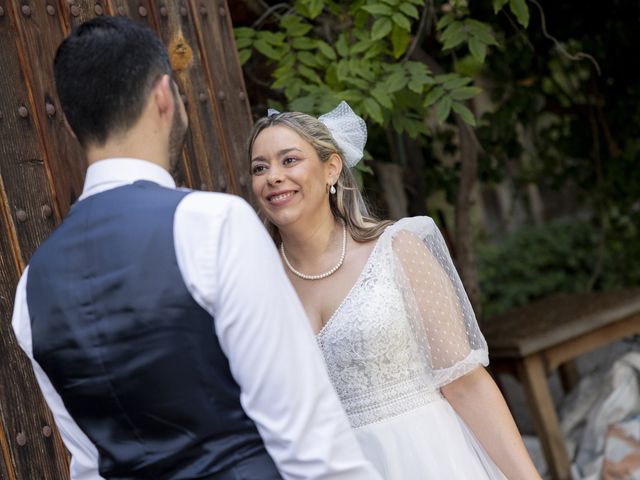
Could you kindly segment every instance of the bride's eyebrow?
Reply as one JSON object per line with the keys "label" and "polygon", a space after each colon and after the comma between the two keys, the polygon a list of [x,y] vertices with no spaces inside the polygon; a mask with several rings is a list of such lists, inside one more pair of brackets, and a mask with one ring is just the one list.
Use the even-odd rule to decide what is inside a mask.
{"label": "bride's eyebrow", "polygon": [[[282,156],[290,152],[295,151],[302,153],[302,150],[296,147],[293,147],[284,149],[278,151],[276,155],[278,156]],[[260,155],[255,157],[250,161],[254,162],[261,161],[265,161],[266,163],[267,159],[263,156]]]}
{"label": "bride's eyebrow", "polygon": [[296,151],[301,152],[303,151],[296,147],[290,147],[292,148],[287,148],[279,151],[277,156],[281,156],[286,154],[292,151]]}

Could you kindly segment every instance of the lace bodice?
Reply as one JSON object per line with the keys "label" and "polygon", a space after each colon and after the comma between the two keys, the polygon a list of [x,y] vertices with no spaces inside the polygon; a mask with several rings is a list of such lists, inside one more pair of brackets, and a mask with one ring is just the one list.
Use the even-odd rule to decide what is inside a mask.
{"label": "lace bodice", "polygon": [[439,387],[468,372],[479,364],[488,364],[487,348],[443,240],[435,224],[429,217],[417,217],[402,220],[387,228],[377,242],[362,272],[351,290],[317,337],[327,365],[330,377],[353,426],[357,427],[409,411],[440,397]]}

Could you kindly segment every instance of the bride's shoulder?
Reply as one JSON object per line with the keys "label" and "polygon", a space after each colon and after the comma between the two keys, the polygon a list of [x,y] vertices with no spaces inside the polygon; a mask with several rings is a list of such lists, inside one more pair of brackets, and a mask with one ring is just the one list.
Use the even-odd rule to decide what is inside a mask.
{"label": "bride's shoulder", "polygon": [[410,256],[422,252],[427,245],[431,243],[430,239],[438,235],[439,231],[437,226],[431,217],[425,216],[418,216],[414,217],[406,217],[397,221],[386,228],[381,238],[384,248],[392,250],[398,254]]}
{"label": "bride's shoulder", "polygon": [[432,235],[438,231],[438,227],[430,216],[416,216],[414,217],[405,217],[395,222],[386,229],[385,234],[393,238],[419,237],[423,238],[426,236]]}

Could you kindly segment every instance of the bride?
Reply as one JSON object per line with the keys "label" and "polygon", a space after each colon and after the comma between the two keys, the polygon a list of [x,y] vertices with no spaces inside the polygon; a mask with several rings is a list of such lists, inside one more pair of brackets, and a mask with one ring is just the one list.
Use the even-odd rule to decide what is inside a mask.
{"label": "bride", "polygon": [[361,159],[366,139],[366,124],[343,102],[333,111],[317,119],[298,112],[272,113],[256,122],[249,144],[253,192],[283,260],[288,275],[303,304],[322,351],[331,378],[366,456],[387,480],[448,479],[539,479],[501,394],[483,366],[488,364],[487,346],[437,226],[429,217],[405,218],[395,223],[373,219],[368,213],[350,169]]}

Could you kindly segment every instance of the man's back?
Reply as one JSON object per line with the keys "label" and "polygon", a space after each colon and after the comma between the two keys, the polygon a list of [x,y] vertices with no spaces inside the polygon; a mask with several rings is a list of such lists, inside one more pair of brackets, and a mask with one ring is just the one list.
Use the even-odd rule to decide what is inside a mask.
{"label": "man's back", "polygon": [[225,470],[244,458],[266,452],[254,423],[247,417],[240,404],[240,389],[232,376],[214,330],[212,316],[197,304],[184,284],[176,258],[173,236],[173,221],[176,208],[187,192],[164,188],[150,182],[137,182],[91,196],[75,205],[63,223],[35,254],[30,264],[27,298],[31,320],[34,358],[46,372],[69,412],[99,451],[101,475],[113,478],[136,476],[148,478],[198,478]]}

